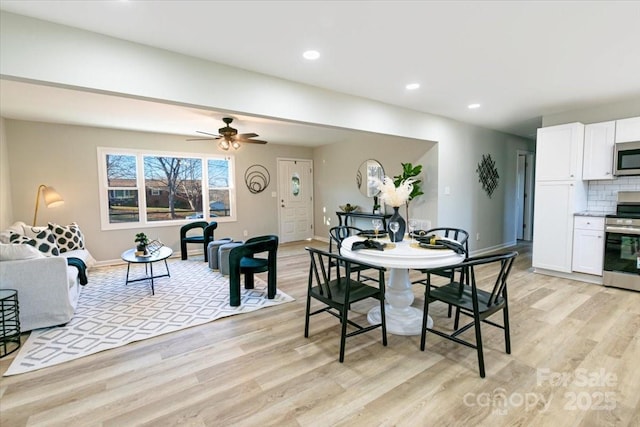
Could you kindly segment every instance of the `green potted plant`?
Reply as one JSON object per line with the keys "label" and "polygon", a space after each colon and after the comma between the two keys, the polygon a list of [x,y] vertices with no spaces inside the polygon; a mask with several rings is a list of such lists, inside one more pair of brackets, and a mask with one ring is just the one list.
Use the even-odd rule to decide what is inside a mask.
{"label": "green potted plant", "polygon": [[394,176],[394,184],[397,188],[404,182],[408,179],[410,179],[413,187],[411,192],[405,203],[407,221],[409,218],[409,205],[410,201],[419,196],[424,194],[420,187],[421,180],[415,178],[420,174],[422,169],[422,165],[418,165],[414,166],[410,163],[401,163],[403,170],[401,175]]}
{"label": "green potted plant", "polygon": [[147,245],[149,244],[149,240],[146,234],[142,232],[135,234],[135,238],[134,242],[135,242],[137,246],[136,247],[137,252],[147,255]]}

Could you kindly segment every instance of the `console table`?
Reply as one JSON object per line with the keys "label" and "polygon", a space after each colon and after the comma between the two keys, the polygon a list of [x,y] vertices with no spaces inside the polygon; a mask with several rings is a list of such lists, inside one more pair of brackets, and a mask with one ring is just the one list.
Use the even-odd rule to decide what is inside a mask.
{"label": "console table", "polygon": [[[381,214],[366,212],[351,212],[337,211],[336,214],[338,217],[340,226],[345,225],[345,226],[349,225],[349,221],[350,217],[352,223],[354,219],[362,218],[363,219],[381,219],[383,224],[383,234],[387,227],[386,220],[392,216],[392,214]],[[372,227],[368,227],[369,230]],[[342,220],[344,216],[344,221]]]}

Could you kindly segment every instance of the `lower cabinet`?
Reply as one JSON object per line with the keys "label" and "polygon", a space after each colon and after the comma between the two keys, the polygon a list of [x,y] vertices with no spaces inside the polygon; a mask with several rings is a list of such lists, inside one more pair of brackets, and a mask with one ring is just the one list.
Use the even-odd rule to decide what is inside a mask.
{"label": "lower cabinet", "polygon": [[598,217],[588,217],[576,216],[574,223],[573,256],[573,271],[578,272],[601,276],[603,271],[604,247],[604,218]]}

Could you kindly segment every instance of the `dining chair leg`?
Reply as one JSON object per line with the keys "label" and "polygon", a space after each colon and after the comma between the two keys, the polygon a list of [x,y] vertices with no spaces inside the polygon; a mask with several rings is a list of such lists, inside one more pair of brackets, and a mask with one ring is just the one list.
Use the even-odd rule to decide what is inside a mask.
{"label": "dining chair leg", "polygon": [[310,312],[311,297],[309,291],[307,294],[306,309],[305,322],[305,326],[304,337],[308,339],[309,333]]}
{"label": "dining chair leg", "polygon": [[425,351],[426,338],[427,324],[429,308],[430,289],[430,285],[428,282],[425,291],[425,300],[423,310],[423,314],[421,334],[421,342],[420,347],[421,351]]}
{"label": "dining chair leg", "polygon": [[505,339],[505,350],[507,354],[511,354],[510,335],[509,318],[508,309],[508,305],[506,302],[506,298],[505,300],[505,306],[503,310],[503,316]]}
{"label": "dining chair leg", "polygon": [[346,342],[347,326],[347,316],[348,308],[345,304],[342,309],[340,318],[342,326],[341,331],[340,355],[339,360],[341,364],[344,360],[345,346]]}
{"label": "dining chair leg", "polygon": [[381,321],[381,325],[383,340],[383,346],[387,346],[387,339],[386,322],[385,305],[384,296],[383,294],[380,301]]}
{"label": "dining chair leg", "polygon": [[460,314],[460,308],[456,306],[456,310],[454,322],[454,330],[457,330],[459,326]]}
{"label": "dining chair leg", "polygon": [[485,371],[483,353],[483,349],[481,333],[481,322],[476,310],[474,314],[474,324],[475,328],[476,344],[478,360],[479,367],[480,377],[485,378]]}

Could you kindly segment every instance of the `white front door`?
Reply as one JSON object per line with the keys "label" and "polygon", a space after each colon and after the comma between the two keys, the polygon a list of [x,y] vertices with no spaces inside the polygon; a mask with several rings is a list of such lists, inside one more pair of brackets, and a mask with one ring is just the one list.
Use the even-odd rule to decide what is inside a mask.
{"label": "white front door", "polygon": [[278,159],[278,189],[280,206],[279,211],[279,237],[281,243],[310,239],[313,235],[313,176],[312,160]]}

